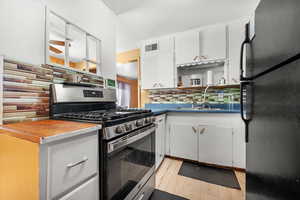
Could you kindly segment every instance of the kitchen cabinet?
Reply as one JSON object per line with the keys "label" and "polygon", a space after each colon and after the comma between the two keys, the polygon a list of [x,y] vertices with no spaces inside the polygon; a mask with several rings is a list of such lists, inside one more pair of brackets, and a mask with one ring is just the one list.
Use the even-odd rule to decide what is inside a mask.
{"label": "kitchen cabinet", "polygon": [[171,156],[181,158],[192,160],[198,160],[198,136],[197,125],[192,123],[182,123],[178,122],[178,123],[171,124],[170,131],[170,152]]}
{"label": "kitchen cabinet", "polygon": [[[52,200],[56,199],[71,200],[83,199],[90,200],[97,200],[99,197],[99,168],[98,137],[100,126],[96,125],[73,122],[50,120],[39,121],[5,125],[11,127],[7,130],[1,128],[0,141],[1,150],[6,156],[0,159],[6,164],[0,166],[0,177],[6,180],[13,180],[17,176],[20,181],[9,181],[4,184],[0,183],[0,196],[4,199],[9,199]],[[48,127],[47,131],[43,131],[42,127]]]}
{"label": "kitchen cabinet", "polygon": [[[46,182],[49,188],[48,195],[49,199],[54,199],[66,193],[79,184],[84,182],[90,178],[97,176],[98,172],[98,138],[97,134],[87,135],[87,136],[78,138],[74,138],[71,140],[63,140],[56,143],[46,145],[44,149],[48,152],[47,155],[47,178]],[[84,189],[81,191],[84,192]]]}
{"label": "kitchen cabinet", "polygon": [[[145,41],[142,46],[141,63],[141,85],[142,89],[148,89],[171,88],[175,88],[174,63],[174,38],[170,36],[171,37],[164,37],[153,40]],[[146,50],[148,45],[152,45],[156,47],[156,49],[151,50]]]}
{"label": "kitchen cabinet", "polygon": [[166,154],[175,157],[197,161],[210,164],[214,164],[222,166],[231,166],[239,168],[245,168],[246,144],[244,138],[244,125],[239,114],[232,114],[224,113],[226,114],[208,113],[185,113],[169,112],[167,120]]}
{"label": "kitchen cabinet", "polygon": [[232,145],[233,128],[224,127],[216,125],[199,125],[199,129],[198,135],[199,133],[198,142],[198,161],[201,162],[206,163],[210,163],[225,166],[232,166],[233,162],[232,151],[233,146]]}
{"label": "kitchen cabinet", "polygon": [[193,61],[196,57],[200,55],[199,49],[200,51],[199,44],[199,31],[192,30],[194,31],[188,31],[181,33],[177,34],[175,37],[175,45],[176,65],[180,64],[189,63]]}
{"label": "kitchen cabinet", "polygon": [[227,29],[225,25],[220,25],[218,26],[210,27],[200,31],[199,35],[200,41],[199,40],[200,47],[199,54],[200,56],[204,56],[208,59],[210,60],[217,59],[224,59],[227,57],[226,54],[226,49],[227,43],[226,39],[227,35]]}
{"label": "kitchen cabinet", "polygon": [[157,73],[157,66],[159,65],[158,58],[158,54],[156,53],[157,54],[153,54],[145,56],[145,55],[141,57],[141,85],[142,89],[155,89],[157,86],[158,88]]}
{"label": "kitchen cabinet", "polygon": [[156,145],[156,169],[160,166],[165,156],[166,149],[165,140],[166,142],[166,138],[165,121],[166,115],[159,115],[158,117],[157,115],[155,122],[157,127],[156,130],[156,143],[155,141]]}
{"label": "kitchen cabinet", "polygon": [[[238,84],[240,79],[240,57],[241,45],[245,38],[245,24],[248,22],[245,20],[239,20],[229,24],[228,28],[229,32],[229,84]],[[245,58],[244,60],[244,65],[245,63]]]}

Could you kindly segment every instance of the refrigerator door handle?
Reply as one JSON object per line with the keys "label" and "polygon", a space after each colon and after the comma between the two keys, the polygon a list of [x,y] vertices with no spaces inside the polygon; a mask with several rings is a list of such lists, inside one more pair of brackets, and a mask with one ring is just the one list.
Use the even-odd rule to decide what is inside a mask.
{"label": "refrigerator door handle", "polygon": [[[241,117],[243,121],[245,124],[245,142],[248,143],[249,141],[249,124],[252,119],[251,116],[251,110],[249,113],[248,111],[249,115],[247,118],[247,113],[245,112],[244,105],[244,100],[248,98],[246,98],[247,93],[247,86],[252,85],[252,81],[241,81],[240,86],[240,101]],[[246,95],[244,95],[245,93]]]}
{"label": "refrigerator door handle", "polygon": [[[250,34],[250,23],[247,23],[245,26],[245,39],[242,44],[241,46],[240,57],[240,79],[241,81],[245,80],[249,80],[248,79],[246,76],[246,70],[244,70],[244,53],[245,47],[246,45],[251,43]],[[245,77],[244,75],[245,72]]]}

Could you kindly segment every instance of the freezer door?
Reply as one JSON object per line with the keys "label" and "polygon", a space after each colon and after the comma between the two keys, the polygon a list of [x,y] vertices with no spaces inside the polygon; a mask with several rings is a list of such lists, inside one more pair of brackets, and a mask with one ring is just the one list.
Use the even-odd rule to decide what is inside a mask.
{"label": "freezer door", "polygon": [[254,85],[254,94],[252,120],[249,125],[249,140],[247,144],[246,162],[247,170],[246,181],[247,195],[246,193],[247,200],[290,200],[300,199],[300,106],[300,60],[272,72],[255,80]]}
{"label": "freezer door", "polygon": [[[255,75],[275,65],[280,63],[297,54],[300,53],[300,0],[261,0],[259,5],[255,13],[255,33],[256,35],[251,44],[251,49],[247,48],[247,68],[253,68],[251,74]],[[252,59],[250,62],[248,58]]]}

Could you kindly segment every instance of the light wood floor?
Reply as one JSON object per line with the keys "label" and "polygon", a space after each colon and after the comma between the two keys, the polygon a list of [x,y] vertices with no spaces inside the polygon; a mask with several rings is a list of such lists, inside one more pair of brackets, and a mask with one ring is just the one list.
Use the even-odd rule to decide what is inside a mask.
{"label": "light wood floor", "polygon": [[156,188],[163,191],[180,196],[193,200],[245,200],[245,173],[241,172],[235,171],[237,177],[240,185],[242,189],[240,190],[230,188],[208,183],[194,179],[178,175],[178,172],[181,166],[182,161],[166,158],[160,167],[156,174]]}

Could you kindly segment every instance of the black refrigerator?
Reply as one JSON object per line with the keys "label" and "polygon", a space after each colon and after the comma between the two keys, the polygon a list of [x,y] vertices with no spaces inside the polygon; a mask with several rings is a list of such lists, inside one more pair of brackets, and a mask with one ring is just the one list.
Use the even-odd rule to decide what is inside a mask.
{"label": "black refrigerator", "polygon": [[[245,41],[242,45],[241,52],[241,114],[246,126],[246,200],[296,200],[300,199],[300,0],[261,0],[256,10],[254,24],[246,25]],[[255,35],[249,34],[255,30]]]}

